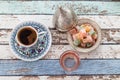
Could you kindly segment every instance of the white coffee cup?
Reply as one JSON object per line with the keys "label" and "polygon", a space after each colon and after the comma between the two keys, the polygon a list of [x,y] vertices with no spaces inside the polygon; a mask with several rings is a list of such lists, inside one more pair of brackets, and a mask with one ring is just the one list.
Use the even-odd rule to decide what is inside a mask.
{"label": "white coffee cup", "polygon": [[38,39],[41,35],[42,33],[43,35],[47,33],[46,32],[42,32],[38,33],[36,29],[31,26],[23,26],[25,27],[21,27],[18,31],[16,35],[16,40],[19,45],[25,47],[31,47],[35,45],[37,43]]}

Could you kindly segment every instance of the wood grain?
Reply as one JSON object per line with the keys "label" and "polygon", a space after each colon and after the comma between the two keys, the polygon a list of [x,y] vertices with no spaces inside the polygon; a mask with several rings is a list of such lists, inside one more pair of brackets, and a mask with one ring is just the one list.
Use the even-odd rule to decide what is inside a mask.
{"label": "wood grain", "polygon": [[115,60],[89,60],[85,59],[87,60],[81,60],[81,63],[77,70],[71,72],[67,72],[63,70],[59,63],[59,60],[40,60],[32,62],[27,62],[19,60],[0,60],[0,75],[2,76],[7,75],[5,76],[9,75],[13,76],[18,75],[24,76],[25,75],[39,75],[43,76],[47,75],[51,76],[56,75],[70,75],[68,76],[73,75],[71,76],[76,75],[89,75],[108,74],[108,75],[111,74],[120,74],[120,70],[119,72],[120,67],[118,66],[120,61],[119,59]]}
{"label": "wood grain", "polygon": [[[8,29],[12,29],[17,25],[22,22],[27,21],[32,21],[30,20],[36,21],[41,23],[47,27],[52,28],[54,28],[52,24],[52,15],[0,15],[0,23],[1,21],[0,26],[0,44],[8,44],[9,37],[11,30]],[[79,18],[88,18],[95,21],[99,24],[102,29],[102,34],[103,40],[102,38],[102,43],[119,43],[120,41],[119,42],[120,36],[119,38],[120,31],[119,33],[120,26],[119,24],[120,20],[120,16],[96,16],[98,15],[94,16],[90,16],[87,15],[83,16],[79,16]],[[53,32],[52,30],[53,37],[54,35],[53,39],[55,43],[59,43],[59,39],[61,40],[62,38],[62,41],[60,43],[65,43],[66,45],[67,42],[65,38],[66,38],[66,35],[63,35],[55,30]],[[6,29],[8,30],[3,30]],[[56,38],[58,39],[55,39]]]}
{"label": "wood grain", "polygon": [[0,76],[0,80],[9,80],[7,79],[12,80],[74,80],[72,79],[77,80],[119,80],[120,79],[120,75],[98,75],[84,76],[86,75],[82,76],[67,76],[63,75],[65,76]]}
{"label": "wood grain", "polygon": [[[79,53],[79,55],[81,59],[97,59],[95,58],[100,59],[108,59],[106,58],[119,59],[120,57],[120,45],[100,45],[97,49],[92,52],[88,53]],[[64,51],[69,50],[73,50],[71,46],[69,45],[52,45],[49,51],[45,57],[42,59],[59,59],[60,56]],[[9,45],[0,45],[1,50],[0,55],[0,59],[18,59],[18,58],[14,56],[10,49]]]}
{"label": "wood grain", "polygon": [[[68,44],[65,33],[60,33],[56,30],[53,30],[54,27],[52,25],[52,16],[48,15],[49,16],[41,15],[0,15],[1,22],[0,27],[0,44],[2,44],[0,48],[2,49],[0,59],[16,59],[16,57],[12,55],[12,52],[10,50],[9,45],[8,47],[9,36],[12,29],[13,28],[18,24],[24,21],[29,20],[39,21],[43,23],[42,24],[50,25],[51,26],[47,26],[51,29],[53,40],[53,45],[48,53],[44,59],[59,59],[59,57],[62,53],[63,51],[72,49]],[[80,58],[120,58],[119,51],[119,45],[115,45],[120,43],[120,38],[119,36],[120,32],[119,19],[120,21],[119,16],[88,16],[88,18],[97,21],[95,22],[100,22],[99,24],[102,29],[102,40],[101,44],[103,44],[98,49],[91,53],[85,54],[81,54]],[[80,18],[87,18],[87,16],[80,16]],[[114,23],[115,20],[119,20],[117,21]],[[112,50],[111,48],[112,46]]]}
{"label": "wood grain", "polygon": [[[52,22],[53,15],[0,15],[0,28],[5,29],[11,29],[16,28],[14,27],[20,23],[24,22],[25,21],[35,21],[40,23],[46,26],[46,27],[53,28],[54,28]],[[78,17],[82,19],[82,18],[86,18],[90,19],[94,21],[103,29],[119,28],[120,28],[119,21],[120,23],[120,16],[110,16],[96,15],[78,15]]]}
{"label": "wood grain", "polygon": [[119,15],[120,13],[120,2],[110,2],[104,1],[106,2],[96,1],[98,2],[94,1],[90,2],[91,1],[0,1],[0,14],[54,14],[55,11],[57,7],[61,5],[64,6],[69,6],[71,5],[74,9],[77,14],[102,14],[107,15],[105,14],[112,15]]}
{"label": "wood grain", "polygon": [[[65,3],[59,0],[57,4],[52,1],[50,2],[48,1],[44,1],[45,5],[48,4],[48,6],[42,6],[44,10],[42,11],[41,9],[39,10],[39,6],[37,2],[40,4],[41,1],[31,1],[31,2],[21,0],[23,1],[10,1],[0,2],[1,9],[0,14],[50,14],[54,14],[56,7],[60,2],[61,4],[59,5],[66,5],[66,2],[68,2],[68,5],[72,4],[77,14],[89,14],[94,15],[92,14],[115,15],[119,15],[120,13],[120,2],[111,2],[95,2],[93,1],[92,3],[80,1],[78,1],[78,3],[71,1],[65,1]],[[111,30],[114,28],[120,28],[119,23],[120,17],[118,16],[92,16],[86,15],[88,16],[80,16],[81,18],[85,17],[97,21],[101,27],[102,29],[106,29],[107,30],[102,30],[103,32],[104,38],[102,42],[105,43],[106,43],[107,40],[107,43],[119,43],[119,30]],[[40,77],[36,76],[8,76],[10,77],[4,76],[0,76],[0,80],[40,80],[73,80],[71,79],[80,80],[100,80],[98,79],[107,80],[119,80],[120,78],[120,76],[118,75],[110,75],[94,76],[90,75],[92,76],[38,76]],[[18,15],[19,17],[19,18],[13,15],[0,15],[1,16],[4,18],[0,17],[1,22],[0,25],[0,29],[9,29],[13,28],[19,23],[28,20],[40,21],[43,24],[51,28],[53,28],[52,23],[52,17],[49,17],[49,15],[38,15],[35,17],[35,15],[27,15],[27,18],[26,15]],[[119,45],[100,45],[105,47],[99,48],[97,48],[104,51],[97,54],[94,54],[94,51],[92,56],[92,54],[82,54],[80,53],[81,56],[79,57],[86,58],[118,58],[120,57],[119,52]],[[7,45],[0,45],[0,49],[2,53],[1,55],[0,59],[16,59],[16,58],[9,49],[9,46]],[[0,37],[1,44],[8,44],[9,37],[8,36],[11,31],[12,30],[2,30]],[[60,54],[58,54],[64,52],[62,51],[54,51],[52,52],[51,49],[44,59],[59,59]],[[11,70],[10,72],[16,73],[20,73],[21,71],[24,73],[31,70],[26,68],[22,68],[22,69]],[[57,48],[60,49],[63,47],[62,50],[71,49],[70,46],[67,45],[66,44],[64,48],[62,45],[52,45],[54,46],[53,50]],[[104,53],[105,49],[108,53]],[[51,2],[53,2],[54,4],[50,5]],[[19,7],[17,6],[21,6],[21,10]],[[106,6],[102,6],[105,4],[106,4]],[[33,5],[33,4],[35,4],[34,8]],[[50,54],[52,53],[56,53],[54,54]],[[46,22],[48,23],[49,24],[46,24]],[[90,6],[88,5],[89,3],[90,5]],[[47,18],[49,20],[47,21]],[[6,54],[4,55],[2,55],[2,54]],[[55,47],[58,46],[60,47]],[[2,48],[5,47],[7,48]],[[38,7],[36,7],[37,5]],[[43,16],[42,18],[41,16]],[[25,16],[25,20],[24,18]],[[49,23],[48,22],[49,21],[50,21]],[[14,21],[14,25],[13,23]],[[65,43],[67,43],[66,41]],[[1,67],[0,69],[2,69]],[[7,7],[4,7],[5,6]],[[15,9],[16,8],[18,9]],[[51,10],[48,10],[49,9]],[[49,25],[51,26],[48,26]]]}
{"label": "wood grain", "polygon": [[[102,39],[101,44],[120,44],[120,35],[119,37],[120,33],[120,29],[102,29]],[[69,44],[67,40],[67,35],[68,34],[59,32],[55,29],[53,28],[49,31],[51,31],[52,37],[52,44],[55,45],[68,45]],[[6,45],[4,44],[8,45],[9,43],[10,36],[12,29],[0,29],[0,44],[2,45]]]}

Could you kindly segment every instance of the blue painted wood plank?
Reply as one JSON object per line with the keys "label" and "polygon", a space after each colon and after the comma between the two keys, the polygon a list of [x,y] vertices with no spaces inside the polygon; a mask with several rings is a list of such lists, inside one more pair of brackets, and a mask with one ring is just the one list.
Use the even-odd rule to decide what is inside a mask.
{"label": "blue painted wood plank", "polygon": [[114,60],[81,60],[81,63],[78,69],[72,72],[67,72],[62,69],[59,63],[59,60],[41,60],[33,62],[27,62],[19,60],[0,60],[0,75],[5,75],[9,76],[10,74],[11,76],[18,75],[22,75],[20,76],[25,75],[92,75],[96,74],[94,75],[103,74],[120,74],[120,60],[116,60],[112,59]]}
{"label": "blue painted wood plank", "polygon": [[93,2],[89,1],[0,1],[0,14],[54,14],[57,7],[61,5],[63,6],[67,6],[71,5],[74,9],[77,14],[103,14],[108,15],[106,14],[111,15],[120,15],[120,2],[110,2],[104,1],[106,2],[98,1],[91,1]]}

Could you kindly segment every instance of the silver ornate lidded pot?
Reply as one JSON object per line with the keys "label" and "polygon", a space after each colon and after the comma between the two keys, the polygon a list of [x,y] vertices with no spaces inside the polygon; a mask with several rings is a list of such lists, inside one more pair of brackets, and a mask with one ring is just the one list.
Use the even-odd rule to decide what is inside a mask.
{"label": "silver ornate lidded pot", "polygon": [[73,10],[72,7],[58,7],[58,8],[55,13],[53,17],[53,26],[58,30],[62,32],[65,32],[71,29],[76,25],[77,21],[77,16]]}

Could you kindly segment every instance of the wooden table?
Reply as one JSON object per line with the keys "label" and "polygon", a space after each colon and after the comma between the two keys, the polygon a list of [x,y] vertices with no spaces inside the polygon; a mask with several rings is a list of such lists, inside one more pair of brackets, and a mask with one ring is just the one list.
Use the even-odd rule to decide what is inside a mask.
{"label": "wooden table", "polygon": [[[0,80],[120,80],[120,28],[120,2],[106,1],[53,1],[39,1],[35,0],[37,1],[0,1]],[[81,64],[78,69],[70,73],[64,71],[60,66],[59,62],[59,58],[62,53],[67,50],[72,50],[71,46],[68,43],[67,38],[66,40],[67,35],[65,33],[61,33],[59,32],[53,27],[52,22],[52,17],[55,12],[56,8],[61,5],[66,6],[68,5],[72,5],[76,13],[78,14],[79,18],[88,18],[97,22],[100,27],[101,27],[102,31],[102,41],[99,47],[94,51],[90,53],[79,53],[79,54],[81,58]],[[50,30],[52,34],[53,42],[52,40],[52,45],[47,55],[41,60],[40,60],[33,62],[26,62],[18,59],[14,56],[10,50],[9,43],[9,37],[12,30],[16,25],[22,22],[27,21],[31,21],[29,20],[39,22],[47,26]]]}

